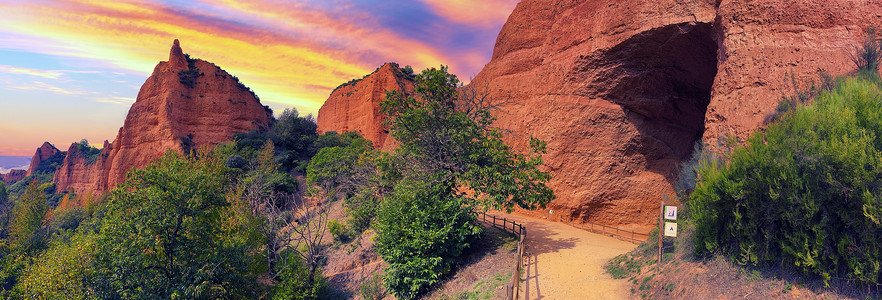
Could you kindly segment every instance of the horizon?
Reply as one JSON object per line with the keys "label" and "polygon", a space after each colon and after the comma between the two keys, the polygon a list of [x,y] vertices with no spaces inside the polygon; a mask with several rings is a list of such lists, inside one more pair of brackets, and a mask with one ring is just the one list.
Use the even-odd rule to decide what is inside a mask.
{"label": "horizon", "polygon": [[444,64],[464,82],[476,75],[490,59],[497,36],[518,0],[464,1],[419,0],[402,3],[351,0],[286,2],[263,0],[245,4],[222,0],[198,0],[186,6],[177,1],[14,1],[0,4],[9,16],[0,21],[0,103],[4,108],[0,114],[0,156],[30,156],[46,140],[62,150],[84,138],[99,148],[105,139],[112,142],[141,86],[158,62],[168,60],[168,51],[174,39],[179,39],[185,53],[216,64],[242,80],[277,114],[286,108],[296,108],[302,115],[315,114],[335,87],[354,78],[360,78],[386,62],[393,62],[419,70]]}

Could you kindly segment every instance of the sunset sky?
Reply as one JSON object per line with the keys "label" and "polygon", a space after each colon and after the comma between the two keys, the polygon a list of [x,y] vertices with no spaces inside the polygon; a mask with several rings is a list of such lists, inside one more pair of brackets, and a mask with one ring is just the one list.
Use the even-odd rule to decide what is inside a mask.
{"label": "sunset sky", "polygon": [[416,70],[445,64],[463,80],[468,81],[489,61],[497,34],[518,0],[400,0],[390,1],[347,0],[299,1],[168,0],[158,1],[120,0],[45,1],[34,0],[0,0],[0,102],[0,155],[31,155],[43,141],[49,141],[64,151],[73,142],[84,138],[99,146],[103,140],[113,140],[141,86],[158,62],[167,59],[173,39],[180,39],[182,48],[192,56],[215,63],[239,78],[259,95],[262,102],[278,112],[288,107],[296,107],[302,114],[316,113],[333,88],[353,78],[361,78],[386,61],[412,66]]}

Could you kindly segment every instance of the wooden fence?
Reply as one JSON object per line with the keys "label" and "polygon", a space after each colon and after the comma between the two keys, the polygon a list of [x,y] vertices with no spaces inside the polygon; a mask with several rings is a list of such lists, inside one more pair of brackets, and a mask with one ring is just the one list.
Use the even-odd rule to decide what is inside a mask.
{"label": "wooden fence", "polygon": [[524,226],[506,218],[500,218],[483,212],[479,218],[485,224],[498,228],[516,235],[518,237],[517,254],[517,259],[513,268],[511,281],[506,284],[506,289],[509,299],[517,299],[518,295],[521,269],[523,259],[523,255],[525,246],[526,230]]}
{"label": "wooden fence", "polygon": [[561,222],[580,229],[617,238],[621,240],[638,244],[644,242],[648,239],[649,235],[644,233],[640,233],[599,224],[589,223],[582,223],[568,222],[562,219]]}

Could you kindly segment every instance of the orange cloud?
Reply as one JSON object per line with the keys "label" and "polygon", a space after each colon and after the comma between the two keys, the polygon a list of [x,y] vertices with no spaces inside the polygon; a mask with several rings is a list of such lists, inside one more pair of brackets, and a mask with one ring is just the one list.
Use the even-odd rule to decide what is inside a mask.
{"label": "orange cloud", "polygon": [[[208,7],[198,14],[155,3],[140,1],[91,0],[86,1],[61,0],[50,4],[24,3],[1,5],[7,16],[0,21],[0,30],[52,41],[58,46],[40,50],[48,54],[90,59],[116,67],[147,75],[159,60],[165,60],[172,39],[179,38],[186,53],[215,63],[237,76],[256,91],[263,101],[299,107],[306,113],[315,113],[334,87],[353,78],[359,78],[374,69],[376,62],[368,64],[362,61],[367,56],[414,65],[417,69],[458,61],[421,42],[377,26],[371,26],[370,16],[349,15],[342,17],[298,3],[282,6],[263,1],[204,0],[200,4]],[[257,23],[246,26],[226,19],[231,13]],[[467,61],[477,65],[485,63],[484,59],[474,58]],[[359,25],[345,20],[359,20]],[[457,71],[456,64],[450,68]]]}
{"label": "orange cloud", "polygon": [[495,26],[504,22],[520,0],[482,0],[478,1],[470,0],[420,0],[434,9],[437,14],[453,22],[479,26]]}

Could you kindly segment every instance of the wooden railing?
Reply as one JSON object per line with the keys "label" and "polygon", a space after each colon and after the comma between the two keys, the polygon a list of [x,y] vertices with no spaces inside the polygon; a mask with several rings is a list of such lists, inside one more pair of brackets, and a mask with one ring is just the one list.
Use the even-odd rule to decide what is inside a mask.
{"label": "wooden railing", "polygon": [[577,228],[592,232],[617,238],[621,240],[638,244],[644,242],[648,239],[649,235],[644,233],[640,233],[615,227],[591,223],[582,223],[568,222],[562,219],[561,222]]}
{"label": "wooden railing", "polygon": [[517,259],[513,268],[511,281],[506,284],[506,292],[510,299],[518,299],[518,295],[521,269],[525,245],[526,229],[524,226],[506,218],[500,218],[482,212],[479,218],[485,224],[498,228],[516,235],[518,237],[517,254]]}

